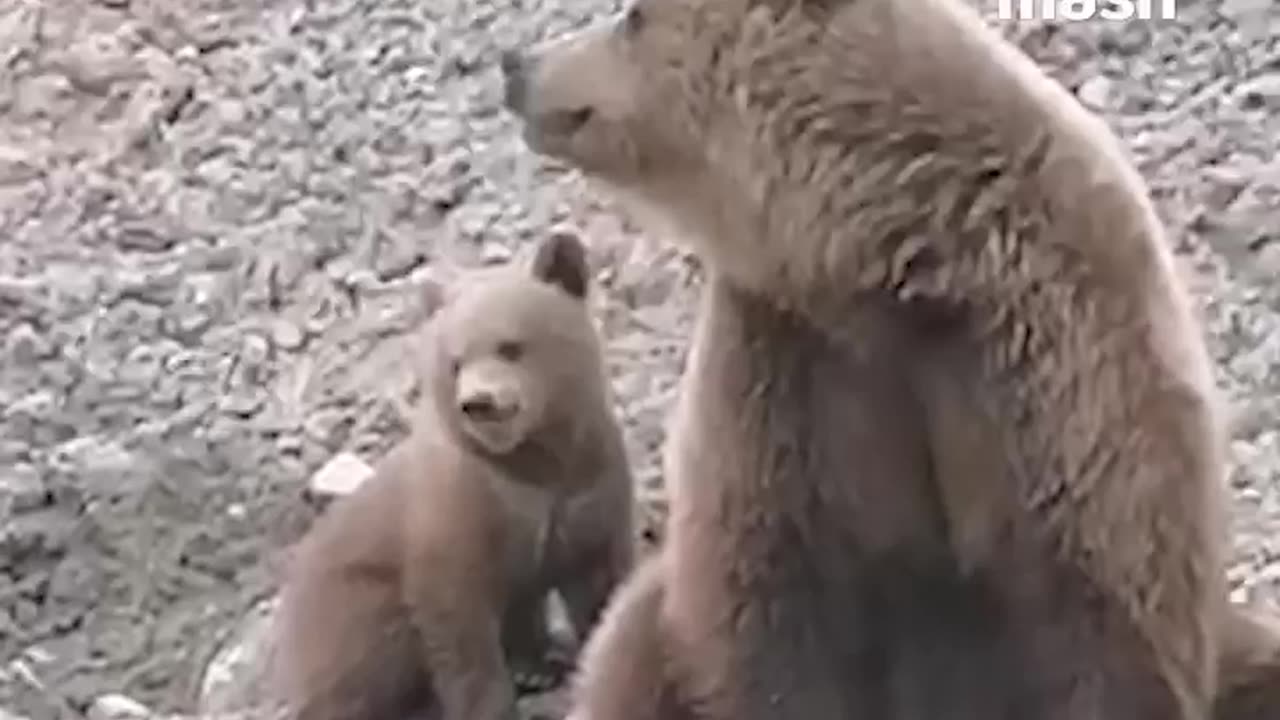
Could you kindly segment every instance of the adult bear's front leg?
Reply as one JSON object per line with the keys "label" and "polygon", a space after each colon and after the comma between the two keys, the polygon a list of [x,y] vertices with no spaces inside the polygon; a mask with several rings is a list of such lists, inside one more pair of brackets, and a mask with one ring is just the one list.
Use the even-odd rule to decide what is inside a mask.
{"label": "adult bear's front leg", "polygon": [[666,579],[661,555],[646,558],[618,589],[582,651],[579,673],[574,684],[572,709],[567,720],[693,720],[693,714],[681,703],[668,659],[669,648],[664,641],[660,618]]}

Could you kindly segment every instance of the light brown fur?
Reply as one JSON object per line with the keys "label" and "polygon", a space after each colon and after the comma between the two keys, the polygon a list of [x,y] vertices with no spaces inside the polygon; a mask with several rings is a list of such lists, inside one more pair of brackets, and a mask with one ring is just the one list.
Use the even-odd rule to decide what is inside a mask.
{"label": "light brown fur", "polygon": [[524,118],[530,146],[576,165],[670,224],[708,265],[708,283],[672,447],[670,570],[659,621],[673,648],[679,692],[709,720],[765,718],[1200,720],[1214,699],[1226,589],[1223,568],[1224,448],[1207,352],[1146,189],[1110,131],[959,0],[639,0],[626,15],[529,55],[504,57],[508,104]]}
{"label": "light brown fur", "polygon": [[[664,633],[660,618],[667,580],[660,551],[643,561],[614,595],[605,613],[580,656],[581,670],[575,678],[572,714],[566,720],[605,718],[612,720],[695,720],[698,716],[685,698],[681,698],[670,655],[673,646]],[[1280,717],[1280,617],[1257,607],[1233,605],[1228,610],[1223,630],[1217,694],[1210,717],[1214,720],[1272,720]]]}
{"label": "light brown fur", "polygon": [[674,694],[676,685],[669,673],[672,667],[668,656],[670,645],[658,621],[665,587],[663,560],[660,550],[642,561],[613,595],[606,611],[579,656],[581,671],[574,681],[573,709],[567,720],[587,720],[591,718],[625,718],[629,720],[692,720],[693,716],[683,708],[681,700]]}
{"label": "light brown fur", "polygon": [[540,246],[529,271],[508,267],[479,271],[458,286],[432,319],[428,400],[423,422],[377,466],[375,475],[350,496],[335,503],[304,540],[283,591],[280,681],[284,697],[298,720],[401,720],[413,713],[450,720],[516,720],[514,671],[534,667],[548,649],[544,602],[550,589],[559,590],[580,639],[593,627],[614,585],[629,571],[633,555],[631,478],[619,429],[612,415],[598,342],[584,299],[589,279],[582,247],[575,238],[555,236]]}
{"label": "light brown fur", "polygon": [[1223,648],[1220,669],[1220,683],[1212,717],[1216,720],[1268,720],[1280,717],[1280,617],[1257,607],[1233,606],[1227,620],[1222,640]]}

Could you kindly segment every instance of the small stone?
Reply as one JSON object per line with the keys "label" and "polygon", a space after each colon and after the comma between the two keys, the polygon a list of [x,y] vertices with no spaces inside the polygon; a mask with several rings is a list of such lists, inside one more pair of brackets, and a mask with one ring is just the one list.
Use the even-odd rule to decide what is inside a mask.
{"label": "small stone", "polygon": [[121,224],[119,235],[115,239],[121,249],[126,250],[153,252],[160,252],[170,249],[178,242],[178,238],[165,231],[152,225],[140,222]]}
{"label": "small stone", "polygon": [[1113,82],[1107,77],[1100,75],[1096,75],[1087,80],[1079,86],[1076,92],[1078,98],[1085,106],[1096,111],[1102,111],[1110,105],[1113,93]]}
{"label": "small stone", "polygon": [[4,516],[3,510],[6,506],[13,512],[21,512],[43,506],[48,499],[48,491],[38,471],[28,463],[19,463],[5,470],[0,470],[0,517]]}
{"label": "small stone", "polygon": [[260,394],[236,393],[223,397],[219,404],[222,411],[226,414],[243,419],[250,418],[259,412],[265,404],[264,398]]}
{"label": "small stone", "polygon": [[507,262],[511,259],[513,255],[511,249],[505,245],[497,242],[485,242],[482,248],[481,255],[482,263],[487,264],[499,264]]}
{"label": "small stone", "polygon": [[1230,590],[1230,601],[1237,604],[1246,604],[1250,602],[1250,591],[1249,587],[1243,585]]}
{"label": "small stone", "polygon": [[281,319],[275,322],[272,329],[272,340],[277,347],[287,351],[293,351],[302,347],[307,337],[299,326],[289,321]]}
{"label": "small stone", "polygon": [[324,408],[310,414],[303,423],[303,429],[307,437],[330,450],[335,449],[334,445],[341,445],[350,430],[351,420],[342,411],[332,408]]}
{"label": "small stone", "polygon": [[86,715],[88,720],[147,720],[152,717],[152,711],[144,705],[137,701],[122,694],[114,693],[101,696],[95,699]]}
{"label": "small stone", "polygon": [[53,354],[52,345],[39,334],[31,323],[22,322],[10,332],[7,342],[9,357],[20,365],[29,366],[42,359],[49,357]]}
{"label": "small stone", "polygon": [[184,339],[193,340],[210,328],[213,323],[212,315],[194,306],[179,314],[173,322],[173,326],[179,335]]}
{"label": "small stone", "polygon": [[347,495],[353,492],[374,473],[373,469],[361,459],[350,453],[340,453],[332,458],[319,470],[313,475],[309,483],[309,492],[321,497],[333,497]]}
{"label": "small stone", "polygon": [[1223,210],[1233,203],[1250,183],[1252,174],[1237,166],[1210,165],[1202,170],[1202,175],[1208,186],[1205,203],[1211,210]]}
{"label": "small stone", "polygon": [[256,367],[262,365],[269,357],[270,346],[266,339],[257,334],[252,333],[246,335],[243,339],[239,359],[245,364]]}
{"label": "small stone", "polygon": [[297,456],[301,454],[303,447],[302,439],[298,434],[292,433],[287,433],[281,435],[275,442],[276,447],[279,452],[285,455]]}
{"label": "small stone", "polygon": [[182,284],[183,280],[181,267],[175,263],[167,267],[128,271],[120,274],[118,278],[119,285],[118,299],[128,298],[152,305],[167,306],[173,303]]}
{"label": "small stone", "polygon": [[375,263],[375,271],[379,281],[386,282],[407,276],[416,268],[422,265],[427,260],[422,250],[409,242],[403,240],[395,243],[388,241],[381,246]]}
{"label": "small stone", "polygon": [[81,436],[67,441],[54,448],[50,458],[54,471],[74,477],[91,496],[101,498],[120,498],[138,490],[139,483],[143,482],[142,463],[138,456],[118,443],[99,436]]}
{"label": "small stone", "polygon": [[0,186],[20,184],[38,178],[41,174],[39,162],[34,153],[25,151],[19,148],[7,145],[0,145]]}
{"label": "small stone", "polygon": [[267,682],[270,676],[270,663],[275,650],[273,630],[279,600],[273,599],[256,604],[241,621],[239,628],[219,650],[206,668],[201,684],[199,707],[202,715],[236,712],[262,705],[269,697]]}
{"label": "small stone", "polygon": [[1119,23],[1104,27],[1099,38],[1099,49],[1107,53],[1125,56],[1135,55],[1149,47],[1152,41],[1151,30],[1143,23]]}
{"label": "small stone", "polygon": [[1241,107],[1250,110],[1280,110],[1280,73],[1273,73],[1254,78],[1238,86],[1236,90],[1236,96]]}
{"label": "small stone", "polygon": [[364,293],[369,293],[377,288],[382,284],[377,275],[373,270],[365,268],[359,268],[354,270],[345,277],[343,283],[346,287],[352,290]]}

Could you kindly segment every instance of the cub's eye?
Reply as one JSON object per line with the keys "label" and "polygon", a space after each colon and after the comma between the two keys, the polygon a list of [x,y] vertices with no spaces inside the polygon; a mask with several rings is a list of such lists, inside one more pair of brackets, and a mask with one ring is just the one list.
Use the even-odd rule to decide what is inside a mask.
{"label": "cub's eye", "polygon": [[645,23],[645,17],[638,5],[633,4],[627,12],[624,18],[624,29],[627,34],[633,35],[639,32],[643,27]]}
{"label": "cub's eye", "polygon": [[496,351],[501,358],[509,362],[514,362],[520,359],[523,353],[524,348],[518,342],[512,341],[505,341],[498,344]]}

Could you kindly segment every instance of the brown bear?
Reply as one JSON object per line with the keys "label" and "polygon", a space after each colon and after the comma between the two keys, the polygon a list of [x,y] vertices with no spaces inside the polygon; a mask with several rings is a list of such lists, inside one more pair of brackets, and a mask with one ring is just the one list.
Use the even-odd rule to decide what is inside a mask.
{"label": "brown bear", "polygon": [[505,96],[533,150],[576,166],[667,223],[702,259],[708,276],[672,445],[666,583],[659,614],[680,698],[704,720],[790,719],[1201,720],[1212,710],[1227,592],[1224,570],[1225,445],[1206,345],[1146,188],[1110,130],[960,0],[637,0],[619,17],[534,51],[504,53]]}
{"label": "brown bear", "polygon": [[378,465],[372,478],[328,509],[300,544],[282,593],[279,679],[284,701],[299,720],[402,720],[413,713],[445,720],[513,720],[517,718],[513,674],[521,668],[531,671],[548,650],[544,602],[553,588],[562,596],[575,634],[584,638],[633,562],[633,487],[621,431],[613,415],[599,340],[586,303],[589,278],[584,248],[574,236],[556,233],[538,247],[529,269],[511,265],[479,270],[453,285],[429,323],[429,358],[422,422]]}

